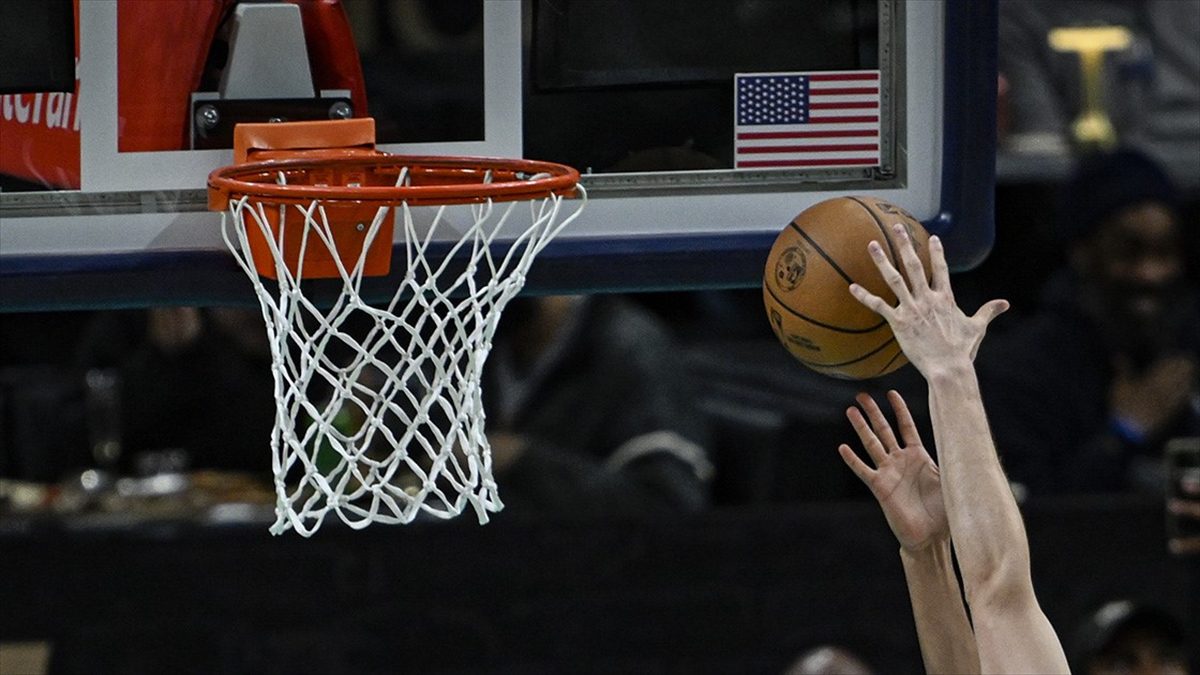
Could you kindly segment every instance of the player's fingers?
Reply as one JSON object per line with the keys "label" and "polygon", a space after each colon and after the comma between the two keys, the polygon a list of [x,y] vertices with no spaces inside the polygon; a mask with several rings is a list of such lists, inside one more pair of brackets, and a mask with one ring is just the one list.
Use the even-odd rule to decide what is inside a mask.
{"label": "player's fingers", "polygon": [[890,452],[899,448],[896,437],[891,426],[882,410],[872,397],[863,392],[856,396],[856,400],[865,412],[874,432],[881,441],[886,452]]}
{"label": "player's fingers", "polygon": [[867,453],[876,466],[886,461],[887,452],[882,442],[870,427],[863,415],[858,408],[851,407],[847,411],[847,416]]}
{"label": "player's fingers", "polygon": [[874,263],[878,269],[883,279],[892,290],[899,302],[903,304],[911,301],[911,294],[903,276],[887,257],[878,241],[873,240],[868,245],[868,251]]}
{"label": "player's fingers", "polygon": [[874,471],[862,461],[854,451],[847,444],[842,444],[838,447],[838,451],[844,462],[858,478],[865,483],[869,483]]}
{"label": "player's fingers", "polygon": [[926,279],[924,267],[917,254],[906,229],[901,223],[897,223],[892,226],[898,243],[899,253],[908,281],[913,293],[919,294],[928,290],[929,286]]}
{"label": "player's fingers", "polygon": [[921,445],[921,441],[917,427],[909,409],[903,397],[896,390],[889,390],[887,396],[890,404],[895,414],[900,435],[904,442],[905,446]]}
{"label": "player's fingers", "polygon": [[881,298],[875,295],[863,287],[856,283],[852,283],[849,288],[850,293],[857,301],[878,314],[886,320],[890,321],[894,314],[892,307]]}
{"label": "player's fingers", "polygon": [[929,238],[929,246],[932,275],[931,288],[953,294],[950,282],[948,264],[945,257],[944,247],[939,236],[934,235]]}
{"label": "player's fingers", "polygon": [[1200,500],[1186,499],[1172,499],[1168,501],[1168,510],[1173,514],[1191,517],[1191,518],[1200,519]]}
{"label": "player's fingers", "polygon": [[1191,537],[1189,538],[1178,538],[1169,540],[1169,548],[1172,553],[1176,555],[1188,555],[1200,553],[1200,537]]}

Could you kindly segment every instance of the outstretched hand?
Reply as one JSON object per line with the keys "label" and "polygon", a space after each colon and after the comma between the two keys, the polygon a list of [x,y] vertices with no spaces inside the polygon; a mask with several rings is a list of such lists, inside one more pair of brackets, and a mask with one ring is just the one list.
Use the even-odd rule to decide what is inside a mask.
{"label": "outstretched hand", "polygon": [[882,316],[889,324],[900,346],[909,360],[927,379],[940,366],[965,359],[968,363],[973,360],[990,322],[1010,306],[1006,300],[993,300],[985,304],[971,317],[966,316],[956,304],[950,284],[949,273],[942,243],[938,237],[932,235],[929,240],[932,281],[927,282],[922,264],[904,227],[898,224],[894,228],[904,275],[889,260],[878,242],[872,241],[867,248],[876,266],[898,300],[895,308],[858,284],[850,284],[850,292],[859,302]]}
{"label": "outstretched hand", "polygon": [[875,468],[871,468],[846,444],[839,445],[838,451],[847,465],[868,487],[879,503],[892,530],[902,547],[910,551],[917,551],[950,536],[949,525],[942,498],[939,470],[921,442],[916,426],[903,398],[896,391],[888,391],[888,399],[894,411],[903,446],[880,408],[870,396],[864,393],[855,397],[865,414],[856,407],[849,408],[846,413]]}

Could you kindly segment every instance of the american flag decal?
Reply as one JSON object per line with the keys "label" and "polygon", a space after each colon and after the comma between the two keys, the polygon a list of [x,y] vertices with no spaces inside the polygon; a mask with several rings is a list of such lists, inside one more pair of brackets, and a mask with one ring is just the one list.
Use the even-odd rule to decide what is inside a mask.
{"label": "american flag decal", "polygon": [[878,70],[827,72],[739,74],[735,75],[735,167],[740,169],[757,168],[834,168],[879,166],[880,162],[880,75]]}

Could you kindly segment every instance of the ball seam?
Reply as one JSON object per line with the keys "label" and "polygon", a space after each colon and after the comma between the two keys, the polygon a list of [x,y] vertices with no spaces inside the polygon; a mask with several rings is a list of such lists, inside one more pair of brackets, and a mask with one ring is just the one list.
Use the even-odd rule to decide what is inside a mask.
{"label": "ball seam", "polygon": [[862,201],[855,197],[851,196],[847,198],[857,203],[868,213],[876,224],[882,235],[890,253],[890,261],[893,265],[897,265],[898,256],[891,239],[891,237],[888,233],[886,228],[876,213]]}
{"label": "ball seam", "polygon": [[792,315],[812,324],[835,332],[851,334],[863,334],[873,332],[886,325],[886,321],[882,320],[878,323],[872,326],[865,328],[847,328],[824,323],[803,314],[788,306],[784,301],[769,284],[765,284],[764,286],[771,297],[778,305],[782,309]]}

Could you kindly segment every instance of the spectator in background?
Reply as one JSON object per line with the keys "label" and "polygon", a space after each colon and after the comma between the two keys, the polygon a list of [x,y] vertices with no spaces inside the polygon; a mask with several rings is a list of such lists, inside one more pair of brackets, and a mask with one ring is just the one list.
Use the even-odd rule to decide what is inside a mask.
{"label": "spectator in background", "polygon": [[[634,514],[699,510],[707,505],[711,467],[705,447],[707,436],[679,350],[668,331],[652,314],[619,297],[558,297],[518,298],[506,309],[485,370],[484,394],[494,466],[505,503],[513,512]],[[154,308],[145,313],[102,313],[84,338],[79,361],[87,367],[112,368],[120,380],[123,447],[119,470],[133,472],[138,454],[168,449],[185,449],[196,468],[247,471],[270,476],[270,440],[274,414],[270,352],[260,315],[249,309]]]}
{"label": "spectator in background", "polygon": [[485,371],[484,394],[488,433],[502,498],[512,511],[635,515],[647,512],[688,512],[706,507],[711,466],[705,448],[707,435],[680,352],[668,330],[653,315],[619,296],[518,297],[505,311]]}
{"label": "spectator in background", "polygon": [[1089,159],[1066,187],[1060,221],[1069,264],[1048,282],[1038,314],[987,346],[980,356],[981,376],[999,449],[1011,479],[1037,493],[1145,490],[1160,494],[1164,484],[1162,448],[1168,437],[1200,433],[1200,402],[1197,385],[1197,363],[1200,358],[1200,318],[1195,291],[1186,281],[1181,225],[1178,220],[1176,191],[1162,169],[1146,156],[1131,150]]}
{"label": "spectator in background", "polygon": [[1126,600],[1116,600],[1105,604],[1086,620],[1076,631],[1071,660],[1071,672],[1083,675],[1143,674],[1148,675],[1184,675],[1188,672],[1184,629],[1179,620],[1164,610]]}
{"label": "spectator in background", "polygon": [[1188,188],[1200,185],[1200,56],[1200,5],[1193,0],[1004,0],[999,7],[999,68],[1007,88],[1009,136],[1001,141],[1014,151],[1065,153],[1069,147],[1068,129],[1081,107],[1080,65],[1077,55],[1055,52],[1047,42],[1051,28],[1085,25],[1114,25],[1129,28],[1134,42],[1128,51],[1108,55],[1104,76],[1104,104],[1121,142],[1139,147],[1166,164],[1176,182]]}
{"label": "spectator in background", "polygon": [[[1200,617],[1200,482],[1195,481],[1195,474],[1190,472],[1174,477],[1179,482],[1172,494],[1168,495],[1167,507],[1168,515],[1168,548],[1188,572],[1190,579],[1190,591],[1188,601],[1188,614],[1193,617]],[[1191,662],[1194,672],[1200,671],[1200,627],[1191,625]],[[1194,448],[1200,445],[1200,438],[1183,439]]]}
{"label": "spectator in background", "polygon": [[269,344],[259,311],[229,308],[162,307],[140,312],[99,312],[81,340],[78,360],[84,368],[109,368],[116,375],[120,396],[121,455],[118,467],[123,473],[135,473],[138,455],[166,450],[184,450],[194,468],[254,472],[268,478],[271,465],[270,440],[275,411]]}
{"label": "spectator in background", "polygon": [[873,671],[858,655],[845,648],[832,645],[822,645],[812,648],[799,655],[793,663],[789,666],[783,675],[872,675]]}
{"label": "spectator in background", "polygon": [[[1190,498],[1173,498],[1168,501],[1167,508],[1172,517],[1189,524],[1191,529],[1200,528],[1200,493],[1196,493]],[[1168,539],[1168,546],[1172,553],[1181,556],[1200,556],[1200,536],[1179,535]]]}

